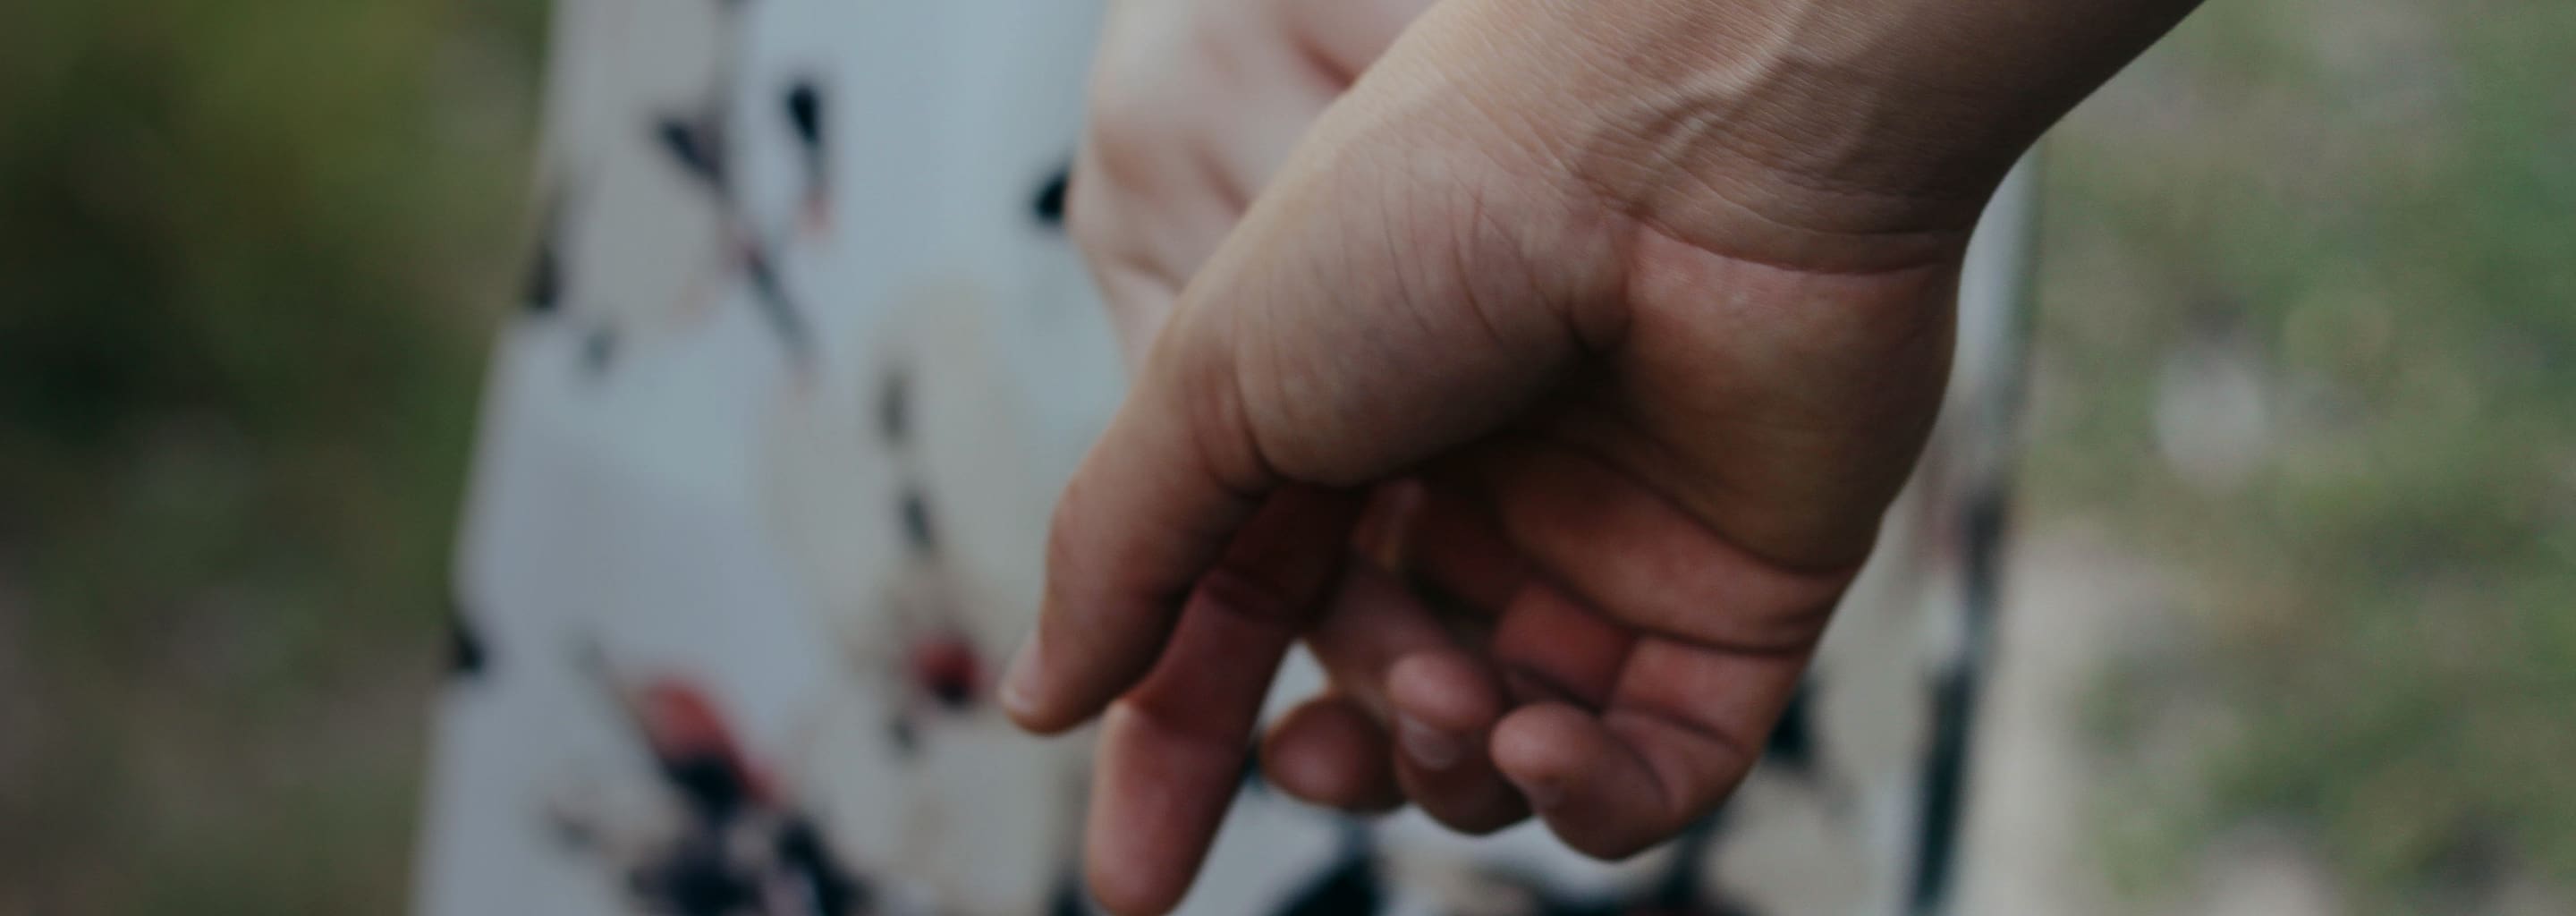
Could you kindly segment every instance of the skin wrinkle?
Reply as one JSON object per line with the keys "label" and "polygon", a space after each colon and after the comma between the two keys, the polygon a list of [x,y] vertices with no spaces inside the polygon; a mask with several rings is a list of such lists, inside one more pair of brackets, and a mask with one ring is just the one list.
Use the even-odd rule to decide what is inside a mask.
{"label": "skin wrinkle", "polygon": [[[1824,6],[1807,6],[1808,14],[1797,18],[1796,34],[1774,47],[1781,88],[1790,90],[1757,107],[1757,114],[1764,123],[1778,122],[1780,135],[1799,139],[1766,147],[1737,146],[1732,152],[1759,158],[1767,151],[1781,178],[1818,193],[1861,198],[1896,197],[1903,203],[1921,200],[1923,191],[1891,195],[1884,182],[1859,177],[1876,171],[1855,166],[1886,160],[1885,153],[1918,153],[1914,144],[1877,142],[1884,138],[1908,136],[1908,114],[1941,108],[1929,102],[1927,81],[1913,81],[1900,105],[1897,93],[1834,93],[1835,86],[1890,82],[1887,68],[1870,66],[1904,55],[1900,34],[1910,41],[1921,33],[1946,31],[1916,22],[1868,29],[1849,16],[1836,17]],[[1791,105],[1788,101],[1837,94],[1856,103],[1837,107]],[[1936,20],[1947,18],[1940,7],[1906,7],[1919,16]],[[1929,163],[1912,163],[1916,169],[1895,169],[1899,174],[1916,170],[1938,171]],[[1709,137],[1722,143],[1723,133]]]}
{"label": "skin wrinkle", "polygon": [[[1785,706],[1785,698],[1759,697],[1766,714],[1750,720],[1672,705],[1671,691],[1653,689],[1673,686],[1648,677],[1656,662],[1670,663],[1723,650],[1651,637],[1639,641],[1637,653],[1659,656],[1627,669],[1618,685],[1612,710],[1603,716],[1605,726],[1620,734],[1658,776],[1669,808],[1666,815],[1682,819],[1723,799],[1754,765]],[[1641,725],[1657,726],[1703,741],[1715,749],[1702,759],[1723,760],[1725,765],[1694,780],[1690,768],[1653,751],[1673,748],[1672,742],[1642,739],[1632,730]],[[1788,658],[1739,657],[1737,661],[1805,667],[1812,657],[1813,642],[1806,653]],[[1730,723],[1745,730],[1737,733],[1722,723]],[[1794,680],[1769,682],[1795,684]],[[1622,728],[1621,722],[1636,723]]]}
{"label": "skin wrinkle", "polygon": [[[1851,418],[1848,412],[1829,409],[1822,411],[1801,411],[1802,415],[1815,414],[1808,423],[1776,415],[1770,411],[1732,410],[1718,398],[1710,398],[1708,403],[1695,408],[1687,402],[1676,400],[1658,400],[1652,404],[1655,409],[1684,412],[1712,427],[1721,426],[1806,434],[1838,434],[1870,426],[1876,417]],[[1905,330],[1903,341],[1910,342],[1943,334],[1945,327],[1925,324]],[[1619,378],[1618,383],[1629,390],[1652,384],[1652,379],[1637,378],[1633,373]],[[1907,402],[1903,397],[1883,398],[1882,406],[1893,413]],[[1631,406],[1618,408],[1624,412],[1639,409]],[[1884,386],[1874,384],[1866,387],[1877,391]],[[1622,395],[1639,397],[1623,390]],[[1903,392],[1886,392],[1892,395]]]}
{"label": "skin wrinkle", "polygon": [[[1746,217],[1792,239],[1883,246],[1889,249],[1847,261],[1811,255],[1802,257],[1723,244],[1692,231],[1686,222],[1645,202],[1592,172],[1577,173],[1574,178],[1633,223],[1632,233],[1657,233],[1709,255],[1787,271],[1822,276],[1869,276],[1942,263],[1966,247],[1966,231],[1901,227],[1860,230],[1832,228],[1815,222],[1794,220],[1749,202],[1728,188],[1745,182],[1738,176],[1702,170],[1681,173],[1666,183],[1695,188],[1704,193],[1696,202]],[[1809,245],[1784,244],[1785,249],[1813,248]]]}
{"label": "skin wrinkle", "polygon": [[[1858,243],[1864,247],[1881,246],[1885,249],[1858,256],[1837,254],[1797,256],[1780,251],[1762,251],[1728,246],[1712,240],[1694,238],[1688,219],[1642,210],[1631,214],[1642,227],[1712,255],[1755,265],[1816,276],[1868,277],[1942,263],[1966,247],[1968,237],[1964,231],[1899,228],[1859,231],[1823,229],[1775,216],[1727,189],[1742,182],[1711,177],[1685,176],[1678,183],[1696,186],[1708,194],[1697,202],[1741,215],[1778,231],[1789,238],[1824,243]],[[1815,246],[1783,245],[1788,249],[1803,249]]]}
{"label": "skin wrinkle", "polygon": [[[1634,69],[1651,65],[1653,61],[1618,61],[1624,66],[1615,70],[1606,62],[1586,68],[1602,82],[1635,83],[1646,88],[1616,112],[1592,113],[1582,121],[1589,126],[1572,161],[1609,164],[1611,175],[1626,175],[1625,179],[1602,177],[1594,169],[1578,168],[1576,172],[1594,176],[1621,201],[1645,201],[1661,177],[1692,173],[1691,164],[1708,158],[1689,154],[1690,138],[1727,132],[1677,129],[1697,123],[1727,123],[1739,130],[1768,128],[1761,120],[1741,117],[1727,105],[1728,100],[1751,96],[1779,77],[1768,69],[1782,43],[1791,40],[1778,29],[1765,29],[1766,36],[1747,36],[1734,29],[1721,29],[1720,34],[1701,39],[1700,45],[1727,50],[1708,53],[1686,71],[1699,86],[1695,92],[1688,82],[1665,80],[1637,81]],[[1681,144],[1666,138],[1683,136]]]}
{"label": "skin wrinkle", "polygon": [[1344,67],[1323,44],[1319,36],[1303,33],[1290,23],[1284,7],[1272,9],[1273,28],[1291,35],[1290,49],[1297,59],[1335,96],[1350,87],[1358,71]]}
{"label": "skin wrinkle", "polygon": [[[1626,407],[1613,407],[1593,415],[1576,410],[1553,412],[1545,422],[1529,425],[1523,433],[1534,440],[1579,454],[1628,479],[1637,489],[1660,494],[1678,489],[1651,482],[1687,479],[1716,492],[1708,500],[1721,503],[1738,501],[1746,492],[1722,475],[1702,475],[1672,470],[1685,464],[1672,454],[1672,446],[1638,428]],[[1685,505],[1660,496],[1678,513],[1705,527],[1711,534],[1758,561],[1801,574],[1829,578],[1857,573],[1858,561],[1803,562],[1748,547],[1740,533],[1730,532],[1732,525],[1698,507]],[[1584,444],[1585,433],[1595,436],[1615,431],[1614,444]],[[1597,420],[1610,421],[1609,429],[1589,423]],[[1743,425],[1744,419],[1728,419],[1727,424]]]}
{"label": "skin wrinkle", "polygon": [[[1149,233],[1133,226],[1119,224],[1114,215],[1094,212],[1087,198],[1077,196],[1068,210],[1068,231],[1079,243],[1092,239],[1120,241],[1089,243],[1101,253],[1096,257],[1159,276],[1187,276],[1178,260],[1213,247],[1214,239],[1200,245],[1173,244],[1168,238],[1191,231],[1189,220],[1165,220],[1157,231]],[[1107,192],[1128,197],[1164,197],[1156,184],[1133,184],[1131,175],[1122,175],[1111,165],[1104,163],[1097,179],[1112,185]],[[1210,188],[1222,192],[1223,183],[1211,172],[1199,171],[1206,163],[1193,162],[1190,170]]]}
{"label": "skin wrinkle", "polygon": [[[1627,309],[1592,305],[1613,300],[1586,287],[1597,285],[1594,278],[1587,276],[1552,284],[1539,266],[1567,245],[1581,246],[1585,240],[1535,242],[1496,215],[1486,204],[1488,192],[1482,184],[1468,185],[1469,215],[1452,268],[1473,291],[1478,277],[1491,276],[1491,271],[1476,271],[1471,253],[1485,245],[1498,245],[1509,254],[1502,256],[1521,273],[1521,287],[1536,296],[1539,306],[1559,322],[1558,333],[1577,359],[1612,352],[1626,335]],[[1566,218],[1525,220],[1520,225],[1548,225],[1561,229],[1586,222],[1577,214]],[[1482,307],[1477,307],[1489,330],[1495,324]],[[1609,258],[1606,263],[1623,264],[1625,256]]]}
{"label": "skin wrinkle", "polygon": [[[1663,800],[1662,824],[1642,825],[1647,836],[1634,842],[1639,846],[1648,845],[1728,794],[1749,771],[1758,743],[1747,742],[1722,730],[1662,707],[1629,699],[1602,713],[1603,726],[1621,739],[1619,747],[1638,761],[1654,780],[1657,795]],[[1690,765],[1673,763],[1667,756],[1648,749],[1671,746],[1668,742],[1638,735],[1639,731],[1650,728],[1681,735],[1714,749],[1694,756],[1701,760],[1724,760],[1723,775],[1717,779],[1695,778]]]}
{"label": "skin wrinkle", "polygon": [[1346,89],[1391,42],[1403,26],[1429,6],[1432,0],[1298,0],[1294,2],[1263,4],[1262,16],[1303,45],[1312,47],[1330,72],[1337,74],[1336,84]]}
{"label": "skin wrinkle", "polygon": [[[1495,176],[1498,183],[1525,188],[1546,188],[1557,183],[1552,176],[1563,171],[1563,153],[1550,144],[1549,122],[1562,115],[1548,110],[1547,99],[1521,100],[1524,104],[1508,104],[1511,93],[1499,91],[1498,80],[1479,66],[1393,72],[1377,68],[1364,74],[1354,88],[1376,90],[1388,115],[1377,121],[1399,129],[1449,135],[1447,146],[1454,155],[1479,157],[1480,163],[1457,163],[1435,175],[1473,174]],[[1397,42],[1414,41],[1437,48],[1453,59],[1468,61],[1510,60],[1548,52],[1517,44],[1526,34],[1479,28],[1426,29],[1418,23]],[[1453,2],[1432,5],[1424,19],[1439,19],[1464,6]],[[1581,65],[1581,58],[1567,57],[1564,63]]]}
{"label": "skin wrinkle", "polygon": [[[1838,595],[1859,570],[1859,561],[1809,568],[1768,557],[1725,532],[1720,522],[1702,519],[1698,514],[1676,502],[1591,444],[1552,438],[1522,437],[1520,444],[1559,451],[1575,460],[1593,464],[1672,515],[1692,521],[1718,546],[1776,571],[1789,585],[1813,588],[1823,595]],[[1794,640],[1773,644],[1735,642],[1713,635],[1645,627],[1637,621],[1627,620],[1647,633],[1747,656],[1794,654],[1805,649]],[[1590,607],[1615,607],[1620,603],[1563,577],[1542,572],[1543,576]],[[1836,601],[1826,600],[1799,614],[1792,624],[1813,617],[1820,633],[1823,621],[1829,617]],[[1502,528],[1504,535],[1529,554],[1529,538],[1516,535],[1507,518]],[[1500,483],[1487,478],[1487,487],[1500,490]]]}
{"label": "skin wrinkle", "polygon": [[1460,305],[1467,314],[1474,317],[1487,342],[1499,352],[1510,352],[1509,340],[1491,309],[1490,298],[1478,294],[1474,268],[1474,250],[1484,244],[1477,231],[1485,225],[1487,217],[1482,193],[1471,187],[1463,192],[1467,202],[1469,231],[1462,234],[1447,247],[1452,274],[1459,279],[1461,287]]}
{"label": "skin wrinkle", "polygon": [[1188,144],[1191,165],[1199,180],[1205,182],[1215,191],[1216,199],[1227,213],[1241,212],[1250,205],[1258,189],[1244,186],[1233,174],[1235,170],[1225,162],[1218,147],[1204,144]]}
{"label": "skin wrinkle", "polygon": [[[1580,303],[1596,298],[1562,290],[1552,290],[1526,245],[1515,240],[1511,228],[1493,217],[1482,205],[1482,195],[1477,195],[1477,209],[1471,215],[1470,236],[1480,231],[1489,232],[1515,253],[1506,259],[1520,271],[1522,288],[1535,291],[1541,306],[1558,324],[1557,333],[1578,361],[1604,352],[1584,327],[1583,314],[1592,310],[1583,308]],[[1463,263],[1456,268],[1470,277],[1471,265]],[[1625,322],[1621,320],[1616,326],[1624,331]],[[1610,310],[1624,313],[1624,309]]]}
{"label": "skin wrinkle", "polygon": [[[1815,151],[1911,149],[1911,144],[1879,142],[1888,135],[1901,133],[1884,114],[1915,108],[1852,93],[1868,104],[1836,107],[1794,104],[1794,100],[1828,95],[1833,73],[1867,70],[1844,59],[1871,60],[1867,48],[1825,59],[1819,50],[1854,43],[1821,6],[1798,4],[1786,21],[1758,31],[1734,28],[1698,45],[1717,49],[1663,64],[1678,73],[1620,113],[1588,119],[1615,125],[1595,132],[1576,158],[1592,164],[1576,173],[1620,209],[1704,248],[1792,269],[1875,270],[1888,264],[1839,265],[1806,257],[1787,258],[1702,238],[1692,224],[1725,222],[1690,218],[1690,211],[1716,205],[1788,232],[1854,247],[1875,237],[1920,238],[1930,243],[1913,260],[1945,258],[1945,237],[1963,235],[1984,192],[1972,181],[1956,193],[1928,192],[1881,179],[1838,177],[1868,157],[1849,152],[1820,157]],[[1776,192],[1749,198],[1741,188],[1770,188],[1785,183],[1809,194],[1846,200],[1832,208],[1813,207]],[[1861,208],[1880,215],[1825,221],[1814,214],[1850,209],[1850,200],[1880,201]],[[1747,160],[1768,163],[1760,174],[1712,168],[1706,164]],[[1819,162],[1783,159],[1783,152]]]}
{"label": "skin wrinkle", "polygon": [[[1236,34],[1245,30],[1241,25],[1223,32],[1211,32],[1218,27],[1200,19],[1202,39],[1192,44],[1200,50],[1215,86],[1197,86],[1199,92],[1237,98],[1281,91],[1279,86],[1265,82],[1260,75],[1251,72],[1254,58],[1285,57],[1294,62],[1300,54],[1293,41],[1285,43]],[[1266,174],[1240,174],[1226,163],[1223,142],[1176,144],[1199,160],[1198,166],[1220,191],[1225,213],[1239,213],[1248,208]],[[1318,89],[1319,95],[1339,91],[1324,79],[1326,85]],[[1253,132],[1247,125],[1228,132],[1239,136]],[[1258,31],[1264,36],[1278,35],[1277,29],[1265,28]]]}
{"label": "skin wrinkle", "polygon": [[1523,706],[1554,702],[1575,707],[1587,713],[1596,714],[1602,711],[1607,698],[1595,699],[1583,695],[1557,679],[1528,664],[1505,661],[1501,664],[1507,685],[1516,705]]}
{"label": "skin wrinkle", "polygon": [[1248,428],[1246,435],[1266,466],[1273,468],[1273,473],[1283,476],[1296,472],[1283,469],[1275,454],[1263,440],[1262,425],[1257,418],[1259,408],[1249,400],[1251,396],[1247,376],[1260,376],[1268,381],[1268,392],[1274,404],[1286,405],[1315,402],[1311,393],[1291,392],[1290,385],[1304,374],[1281,370],[1287,358],[1278,347],[1283,335],[1269,334],[1254,334],[1242,345],[1255,348],[1271,368],[1269,372],[1239,371],[1235,374],[1239,397],[1245,399],[1242,414]]}
{"label": "skin wrinkle", "polygon": [[[1084,146],[1091,180],[1105,182],[1108,197],[1124,199],[1143,198],[1193,202],[1197,211],[1192,219],[1166,219],[1122,227],[1117,235],[1148,244],[1156,269],[1175,277],[1188,277],[1190,266],[1207,257],[1253,191],[1230,178],[1231,172],[1213,144],[1196,143],[1176,129],[1164,112],[1190,105],[1193,89],[1207,94],[1205,85],[1186,87],[1159,79],[1140,79],[1121,71],[1104,70],[1093,82],[1091,109],[1101,125],[1086,135]],[[1200,66],[1223,68],[1239,83],[1240,61],[1210,53]],[[1198,181],[1214,195],[1194,194],[1174,184]]]}
{"label": "skin wrinkle", "polygon": [[[1520,667],[1544,679],[1544,685],[1586,709],[1597,710],[1612,698],[1618,672],[1627,662],[1636,640],[1624,624],[1576,599],[1576,593],[1555,578],[1550,570],[1533,573],[1491,621],[1491,632],[1479,642],[1499,665]],[[1522,695],[1523,703],[1550,698],[1546,692]]]}
{"label": "skin wrinkle", "polygon": [[[1451,247],[1452,257],[1451,272],[1462,288],[1461,305],[1476,318],[1487,339],[1500,352],[1531,349],[1549,350],[1547,375],[1560,375],[1564,363],[1585,355],[1586,337],[1574,311],[1561,303],[1570,300],[1579,301],[1585,297],[1556,290],[1542,278],[1527,247],[1517,241],[1510,227],[1499,221],[1488,207],[1482,186],[1470,184],[1464,192],[1467,202],[1466,229]],[[1554,346],[1515,348],[1494,303],[1512,299],[1508,289],[1500,296],[1483,293],[1480,278],[1492,276],[1490,272],[1476,270],[1476,253],[1496,244],[1511,252],[1503,257],[1523,272],[1523,288],[1537,296],[1542,310],[1556,322]]]}
{"label": "skin wrinkle", "polygon": [[1197,221],[1171,220],[1161,228],[1163,232],[1181,237],[1180,242],[1156,246],[1174,254],[1178,263],[1166,266],[1178,277],[1187,277],[1186,265],[1202,262],[1213,255],[1229,229],[1231,214],[1238,213],[1251,202],[1253,192],[1229,176],[1233,170],[1213,145],[1180,144],[1189,151],[1181,164],[1181,174],[1209,189]]}
{"label": "skin wrinkle", "polygon": [[[1394,193],[1383,193],[1375,198],[1378,205],[1378,219],[1369,223],[1379,229],[1375,239],[1369,239],[1390,265],[1399,265],[1407,260],[1404,250],[1404,217],[1407,211]],[[1365,409],[1369,397],[1354,391],[1347,391],[1347,386],[1319,386],[1322,395],[1299,401],[1279,401],[1278,414],[1299,414],[1294,404],[1320,404],[1328,409],[1358,407]],[[1428,301],[1412,289],[1412,279],[1396,277],[1396,300],[1388,304],[1373,304],[1373,306],[1389,306],[1419,313],[1419,309],[1408,309],[1421,301]],[[1394,363],[1394,355],[1371,350],[1364,355],[1368,363]],[[1308,372],[1317,378],[1337,376],[1332,365],[1317,365]],[[1319,443],[1319,445],[1338,445],[1346,452],[1359,443]],[[1330,462],[1317,457],[1310,468],[1325,468]],[[1363,340],[1363,345],[1382,345],[1387,340]],[[1351,236],[1345,243],[1357,247],[1361,240]],[[1352,257],[1351,262],[1370,262],[1367,257]],[[1333,286],[1318,286],[1320,291]]]}
{"label": "skin wrinkle", "polygon": [[[1266,375],[1272,401],[1250,404],[1246,419],[1254,425],[1253,436],[1258,445],[1264,429],[1312,428],[1317,424],[1303,417],[1325,411],[1367,410],[1370,397],[1356,396],[1325,380],[1343,375],[1337,363],[1355,358],[1368,363],[1392,362],[1392,356],[1371,351],[1363,354],[1315,354],[1328,362],[1294,367],[1276,352],[1277,342],[1289,335],[1273,332],[1256,334],[1274,358],[1265,366],[1252,367],[1249,374]],[[1357,483],[1354,473],[1339,470],[1331,458],[1265,451],[1265,459],[1272,467],[1296,479],[1339,486]],[[1390,264],[1404,262],[1401,234],[1396,230],[1401,212],[1390,195],[1378,195],[1381,218],[1367,224],[1378,229],[1378,239]],[[1367,448],[1357,443],[1316,442],[1316,450],[1337,451],[1347,460],[1352,447]],[[1399,280],[1399,293],[1394,306],[1423,301]],[[1326,426],[1349,426],[1352,418],[1346,415],[1323,418]],[[1353,234],[1343,234],[1342,245],[1364,244]],[[1266,309],[1252,309],[1253,314],[1267,319],[1271,313]],[[1310,290],[1332,289],[1329,283],[1317,282]],[[1310,380],[1312,384],[1291,387],[1292,380]]]}
{"label": "skin wrinkle", "polygon": [[[1203,384],[1185,385],[1182,390],[1206,392],[1209,400],[1226,400],[1192,427],[1199,433],[1195,438],[1201,460],[1231,496],[1256,506],[1273,484],[1287,478],[1273,461],[1271,452],[1260,439],[1261,431],[1250,415],[1254,403],[1248,397],[1241,346],[1254,342],[1275,341],[1275,335],[1235,335],[1231,335],[1237,343],[1234,348],[1206,348],[1211,352],[1232,354],[1229,366],[1203,368],[1196,378]],[[1242,477],[1230,479],[1224,475],[1225,465],[1213,450],[1223,444],[1207,441],[1211,436],[1225,436],[1235,439],[1234,452],[1242,457]],[[1203,383],[1222,378],[1223,384]]]}
{"label": "skin wrinkle", "polygon": [[[1943,341],[1931,349],[1946,350],[1946,340],[1952,329],[1947,310],[1908,310],[1891,313],[1898,317],[1911,316],[1910,328],[1896,338],[1875,345],[1886,356],[1863,361],[1874,366],[1851,385],[1799,390],[1815,402],[1798,404],[1792,416],[1816,418],[1816,422],[1798,423],[1789,417],[1752,415],[1726,408],[1741,399],[1721,396],[1696,399],[1654,398],[1653,392],[1662,390],[1656,370],[1673,371],[1673,353],[1660,364],[1630,364],[1618,384],[1629,409],[1677,412],[1667,426],[1685,428],[1767,429],[1797,433],[1796,439],[1818,447],[1839,450],[1844,442],[1873,428],[1886,429],[1890,420],[1903,421],[1896,431],[1916,442],[1929,432],[1938,383],[1927,389],[1904,389],[1902,376],[1882,380],[1881,372],[1901,370],[1913,365],[1905,357],[1915,343],[1936,335]],[[1756,297],[1733,305],[1733,309],[1757,306],[1786,307],[1805,300],[1792,297],[1775,298],[1738,278],[1729,295]],[[1953,284],[1947,268],[1927,269],[1919,279],[1895,284],[1899,288],[1921,287],[1920,295],[1947,301],[1935,293]],[[1685,270],[1656,281],[1663,284],[1720,281],[1725,278],[1694,278]],[[1932,366],[1915,366],[1926,378],[1946,378],[1947,359],[1936,359]],[[1901,479],[1901,468],[1874,484],[1891,494]],[[1830,350],[1841,347],[1830,335],[1849,332],[1829,329],[1816,337]],[[1869,548],[1866,538],[1856,538],[1848,549],[1859,554]],[[1734,489],[1731,481],[1715,477],[1720,493]],[[1695,478],[1684,475],[1662,479],[1668,484]],[[1848,278],[1832,278],[1822,281],[1838,284],[1853,282]],[[1877,287],[1878,283],[1853,289],[1853,293]],[[1793,352],[1786,356],[1803,360],[1807,356]],[[1762,392],[1754,391],[1745,394],[1758,399]],[[1738,490],[1741,496],[1762,496]]]}
{"label": "skin wrinkle", "polygon": [[[1441,339],[1451,325],[1439,316],[1455,314],[1448,310],[1463,307],[1475,318],[1493,353],[1517,352],[1512,334],[1484,301],[1471,274],[1457,268],[1466,254],[1452,254],[1453,270],[1417,279],[1402,271],[1393,279],[1394,296],[1377,307],[1399,310],[1415,318],[1410,324],[1422,330],[1421,341]],[[1344,244],[1363,245],[1375,240],[1378,254],[1355,263],[1371,263],[1376,256],[1397,264],[1419,262],[1412,239],[1421,234],[1407,228],[1422,220],[1423,207],[1407,204],[1413,195],[1374,194],[1381,216],[1365,224],[1377,229],[1374,240],[1347,235]],[[1376,422],[1357,426],[1421,422],[1423,418],[1386,415],[1367,406],[1382,399],[1372,393],[1345,391],[1330,385],[1317,385],[1315,394],[1293,398],[1283,389],[1277,405],[1258,411],[1261,417],[1291,417],[1324,409],[1360,409]],[[1329,461],[1306,461],[1273,454],[1275,466],[1320,482],[1341,484],[1346,476]],[[1467,377],[1493,376],[1498,370],[1472,346],[1456,350],[1458,361],[1443,361],[1442,372]],[[1333,445],[1372,464],[1404,457],[1379,453],[1373,445],[1318,441],[1318,447]],[[1403,355],[1371,347],[1357,357],[1365,364],[1389,367],[1402,363]],[[1406,341],[1382,334],[1361,343],[1396,346]],[[1477,413],[1508,411],[1508,403],[1479,404]],[[1327,365],[1309,374],[1329,378],[1344,374]],[[1426,447],[1435,450],[1454,444],[1434,435]],[[1281,427],[1300,428],[1292,422],[1280,420]],[[1285,374],[1288,370],[1274,365],[1270,371]],[[1364,374],[1375,378],[1384,370],[1372,370]]]}

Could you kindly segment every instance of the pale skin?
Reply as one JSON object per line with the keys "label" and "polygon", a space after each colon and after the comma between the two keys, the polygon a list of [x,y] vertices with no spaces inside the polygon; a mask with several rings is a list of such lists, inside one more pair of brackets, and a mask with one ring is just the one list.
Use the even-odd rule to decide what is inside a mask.
{"label": "pale skin", "polygon": [[[1122,915],[1170,910],[1188,889],[1257,737],[1265,776],[1292,796],[1358,812],[1410,804],[1460,831],[1487,832],[1535,815],[1575,850],[1614,859],[1658,843],[1721,803],[1751,767],[1930,429],[1948,367],[1955,283],[1973,219],[2009,164],[2056,118],[2190,10],[2190,0],[1118,0],[1110,8],[1069,215],[1135,365],[1130,396],[1058,504],[1040,626],[1004,681],[1003,702],[1021,725],[1049,734],[1102,718],[1085,870],[1094,897]],[[1255,736],[1257,712],[1283,654],[1301,639],[1327,668],[1331,686]]]}

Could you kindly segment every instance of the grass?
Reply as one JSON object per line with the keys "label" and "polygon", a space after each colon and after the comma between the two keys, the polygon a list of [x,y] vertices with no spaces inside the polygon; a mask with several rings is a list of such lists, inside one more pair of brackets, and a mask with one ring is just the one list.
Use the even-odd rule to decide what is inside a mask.
{"label": "grass", "polygon": [[[2178,574],[2187,632],[2169,646],[2142,652],[2105,686],[2106,738],[2125,746],[2195,734],[2182,768],[2129,772],[2106,818],[2117,871],[2142,896],[2183,876],[2194,852],[2241,824],[2281,823],[2308,840],[2364,912],[2470,912],[2514,880],[2576,886],[2576,728],[2576,463],[2576,155],[2576,61],[2548,37],[2576,28],[2576,10],[2491,2],[2443,6],[2296,1],[2213,5],[2068,123],[2052,149],[2042,303],[2043,406],[2032,470],[2037,512],[2107,516]],[[2268,424],[2260,459],[2238,480],[2196,483],[2164,460],[2153,415],[2167,361],[2194,347],[2232,353],[2262,379]]]}

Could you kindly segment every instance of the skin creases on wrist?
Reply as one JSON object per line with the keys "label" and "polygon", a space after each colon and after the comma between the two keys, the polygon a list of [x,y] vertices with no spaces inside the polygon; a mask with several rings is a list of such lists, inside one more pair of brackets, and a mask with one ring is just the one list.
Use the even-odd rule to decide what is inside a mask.
{"label": "skin creases on wrist", "polygon": [[1783,265],[1830,270],[1870,270],[1921,262],[1959,247],[1997,182],[2044,129],[2191,8],[2195,0],[2113,0],[2078,5],[2046,0],[1631,0],[1447,0],[1460,7],[1488,53],[1518,63],[1502,81],[1520,83],[1525,105],[1545,109],[1551,152],[1608,203],[1688,243]]}

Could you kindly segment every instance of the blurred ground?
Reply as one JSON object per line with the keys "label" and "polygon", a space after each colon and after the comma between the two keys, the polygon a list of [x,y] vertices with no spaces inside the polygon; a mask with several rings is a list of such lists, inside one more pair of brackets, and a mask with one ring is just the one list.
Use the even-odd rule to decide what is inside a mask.
{"label": "blurred ground", "polygon": [[[1989,724],[1968,913],[2570,913],[2576,874],[2576,409],[2576,54],[2576,6],[2513,0],[2219,0],[2073,118],[2050,147],[2032,439],[2004,660]],[[486,326],[515,284],[540,2],[19,0],[0,7],[0,914],[388,912],[403,898],[426,697],[442,652],[443,574]]]}

